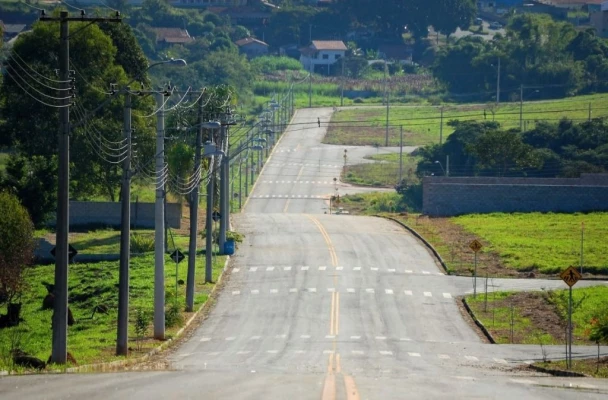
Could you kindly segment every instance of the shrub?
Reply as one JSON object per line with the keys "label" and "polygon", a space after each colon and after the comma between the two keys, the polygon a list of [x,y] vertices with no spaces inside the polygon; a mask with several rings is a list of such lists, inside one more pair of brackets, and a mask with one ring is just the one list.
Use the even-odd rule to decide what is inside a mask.
{"label": "shrub", "polygon": [[287,70],[297,71],[303,69],[302,65],[298,60],[288,57],[283,56],[279,57],[275,56],[264,56],[262,57],[257,57],[251,61],[251,65],[253,69],[262,73],[271,73],[276,71]]}
{"label": "shrub", "polygon": [[176,302],[172,302],[169,306],[165,313],[165,325],[168,327],[172,327],[181,324],[183,320],[181,313],[180,305]]}
{"label": "shrub", "polygon": [[143,253],[153,251],[155,247],[154,237],[151,235],[145,235],[133,233],[130,240],[131,252],[136,253]]}
{"label": "shrub", "polygon": [[362,98],[358,97],[354,99],[353,102],[354,103],[359,104],[364,102],[364,100]]}
{"label": "shrub", "polygon": [[136,338],[138,350],[141,350],[141,343],[148,331],[149,326],[151,317],[150,312],[142,309],[137,309],[136,312],[135,328]]}

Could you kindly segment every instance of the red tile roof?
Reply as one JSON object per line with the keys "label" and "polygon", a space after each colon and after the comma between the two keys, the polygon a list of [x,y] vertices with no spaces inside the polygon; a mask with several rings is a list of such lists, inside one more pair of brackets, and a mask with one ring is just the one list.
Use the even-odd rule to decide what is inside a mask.
{"label": "red tile roof", "polygon": [[331,41],[314,40],[312,43],[311,47],[312,47],[316,50],[331,50],[346,51],[347,49],[346,45],[341,41]]}

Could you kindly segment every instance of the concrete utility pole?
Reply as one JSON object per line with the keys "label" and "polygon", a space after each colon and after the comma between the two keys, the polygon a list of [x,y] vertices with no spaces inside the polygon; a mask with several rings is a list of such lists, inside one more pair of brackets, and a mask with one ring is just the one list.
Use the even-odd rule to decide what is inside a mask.
{"label": "concrete utility pole", "polygon": [[121,192],[121,227],[120,250],[119,283],[118,306],[117,336],[116,351],[116,355],[128,355],[128,336],[129,314],[129,274],[130,252],[130,193],[131,173],[130,169],[131,165],[131,135],[132,131],[131,124],[132,99],[129,86],[127,87],[125,95],[124,116],[124,137],[126,141],[127,149],[126,159],[123,162],[123,176]]}
{"label": "concrete utility pole", "polygon": [[309,108],[312,108],[312,70],[309,75]]}
{"label": "concrete utility pole", "polygon": [[520,122],[520,131],[523,132],[523,86],[524,85],[520,84]]}
{"label": "concrete utility pole", "polygon": [[345,60],[344,56],[341,60],[342,64],[341,78],[341,90],[340,105],[343,106],[344,91],[345,77],[344,71],[345,69]]}
{"label": "concrete utility pole", "polygon": [[164,304],[165,300],[164,273],[165,249],[164,232],[164,184],[165,178],[164,129],[164,93],[160,92],[155,94],[157,105],[159,108],[157,115],[156,159],[155,167],[156,171],[156,188],[155,211],[155,259],[154,282],[154,338],[160,340],[164,340],[165,336],[165,313]]}
{"label": "concrete utility pole", "polygon": [[[196,261],[196,244],[198,228],[198,209],[199,197],[200,181],[190,194],[191,198],[190,205],[190,235],[189,240],[188,263],[186,290],[186,311],[189,312],[193,311]],[[201,96],[199,100],[199,107],[197,121],[198,124],[196,138],[195,159],[195,163],[194,167],[195,171],[199,171],[201,163],[202,140],[203,120],[203,113],[204,103]]]}
{"label": "concrete utility pole", "polygon": [[500,102],[500,79],[501,65],[501,61],[499,56],[498,60],[497,75],[497,84],[496,101],[497,106]]}
{"label": "concrete utility pole", "polygon": [[443,105],[440,109],[440,133],[439,142],[440,146],[442,144],[443,128],[443,116],[444,108]]}
{"label": "concrete utility pole", "polygon": [[223,123],[221,129],[222,144],[225,149],[225,155],[221,158],[220,173],[220,197],[219,204],[220,208],[219,235],[219,253],[224,255],[224,248],[226,240],[226,234],[228,222],[228,190],[229,171],[227,150],[228,148],[227,125]]}
{"label": "concrete utility pole", "polygon": [[56,229],[56,255],[54,285],[54,311],[52,319],[52,346],[51,363],[65,364],[67,360],[67,330],[68,300],[69,224],[69,140],[70,130],[69,113],[70,99],[65,94],[70,89],[69,52],[69,21],[86,22],[121,22],[120,14],[116,13],[115,18],[86,17],[83,9],[81,15],[77,17],[70,17],[68,11],[61,11],[58,17],[49,17],[43,14],[39,17],[41,22],[60,22],[59,77],[61,81],[59,92],[62,104],[59,112],[60,126],[58,137],[58,197]]}
{"label": "concrete utility pole", "polygon": [[213,242],[212,238],[213,230],[213,212],[215,181],[215,158],[213,155],[210,159],[210,174],[207,186],[207,198],[206,221],[206,227],[205,266],[205,282],[210,284],[213,280],[212,273],[212,250]]}

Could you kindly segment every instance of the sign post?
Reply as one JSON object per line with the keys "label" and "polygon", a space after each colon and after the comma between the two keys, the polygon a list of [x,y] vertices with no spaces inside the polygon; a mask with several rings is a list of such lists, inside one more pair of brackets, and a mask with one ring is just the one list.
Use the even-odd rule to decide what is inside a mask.
{"label": "sign post", "polygon": [[560,278],[569,286],[568,318],[568,325],[567,346],[568,351],[567,358],[567,367],[569,370],[572,366],[572,358],[571,354],[572,340],[572,288],[583,276],[572,266],[570,266],[560,274]]}
{"label": "sign post", "polygon": [[471,242],[470,242],[469,246],[474,252],[474,282],[473,286],[474,290],[474,298],[476,298],[476,289],[477,267],[477,254],[481,249],[484,246],[476,239]]}
{"label": "sign post", "polygon": [[175,251],[170,254],[170,258],[174,261],[175,261],[176,268],[175,285],[175,300],[177,304],[178,292],[178,265],[185,257],[186,256],[177,249]]}

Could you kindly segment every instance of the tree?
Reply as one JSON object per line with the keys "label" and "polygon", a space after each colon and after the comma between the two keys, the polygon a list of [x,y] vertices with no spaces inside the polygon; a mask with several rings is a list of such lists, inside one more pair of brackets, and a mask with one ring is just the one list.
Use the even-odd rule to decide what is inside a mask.
{"label": "tree", "polygon": [[[74,70],[74,93],[77,99],[71,109],[71,196],[76,199],[102,194],[114,201],[121,175],[117,161],[121,155],[120,145],[122,138],[123,96],[116,96],[92,117],[86,119],[87,123],[83,123],[85,114],[108,100],[107,92],[110,83],[123,84],[131,77],[146,82],[148,78],[142,73],[147,67],[147,61],[128,26],[121,27],[117,24],[87,25],[83,23],[71,23],[70,53],[79,55],[71,59],[70,68]],[[57,105],[56,97],[65,97],[68,93],[55,90],[58,86],[56,82],[57,55],[59,50],[59,26],[55,23],[35,23],[32,31],[19,36],[11,50],[12,57],[7,64],[8,74],[0,89],[1,112],[5,118],[2,129],[10,138],[10,144],[14,145],[19,155],[29,158],[36,156],[43,157],[48,165],[55,160],[59,127],[58,108],[42,105],[27,94],[23,90],[49,104]],[[137,131],[138,145],[153,141],[153,122],[140,117],[134,112],[132,127]],[[151,110],[153,99],[136,97],[133,101],[135,110]],[[28,206],[36,223],[40,223],[38,214]],[[23,181],[22,177],[15,175],[15,181]],[[51,176],[51,182],[56,181],[56,176]],[[52,80],[41,78],[39,74]],[[38,77],[37,81],[30,76]],[[14,60],[24,60],[18,63]]]}
{"label": "tree", "polygon": [[0,318],[4,326],[13,326],[19,324],[19,307],[10,306],[18,300],[26,285],[25,274],[26,270],[31,264],[33,259],[34,245],[33,235],[34,228],[26,209],[20,204],[17,197],[6,192],[0,192],[0,214],[4,216],[0,221],[0,305],[7,304],[8,310],[7,315]]}
{"label": "tree", "polygon": [[498,176],[503,176],[512,171],[517,171],[529,167],[540,167],[538,158],[535,155],[532,147],[524,143],[521,136],[518,132],[512,130],[506,131],[492,130],[482,134],[470,148],[470,152],[476,156],[479,161],[480,166],[484,168],[495,169]]}
{"label": "tree", "polygon": [[437,6],[437,12],[431,13],[430,22],[437,31],[449,37],[458,27],[464,30],[468,29],[477,12],[475,3],[471,0],[436,0]]}

